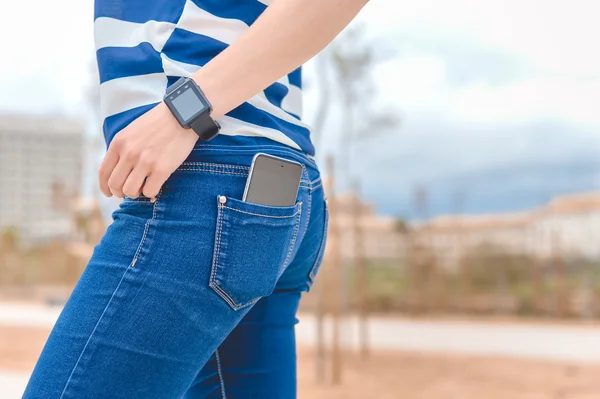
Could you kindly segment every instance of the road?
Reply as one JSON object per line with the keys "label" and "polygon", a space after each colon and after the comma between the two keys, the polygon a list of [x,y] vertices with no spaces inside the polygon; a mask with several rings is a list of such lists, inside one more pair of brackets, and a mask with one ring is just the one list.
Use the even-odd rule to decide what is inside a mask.
{"label": "road", "polygon": [[[427,321],[396,318],[376,317],[369,322],[370,341],[374,349],[390,349],[417,352],[438,352],[465,355],[515,357],[589,364],[600,364],[600,326],[536,324],[518,323],[451,321]],[[0,325],[15,326],[27,326],[48,329],[54,324],[60,312],[60,308],[7,303],[0,303]],[[19,398],[28,378],[27,374],[1,370],[0,375],[0,385],[3,399]],[[308,314],[301,314],[296,330],[298,344],[303,345],[314,345],[316,340],[316,323],[314,317]],[[357,322],[355,318],[347,318],[343,323],[343,342],[346,347],[356,347]],[[331,326],[330,319],[326,324],[326,338],[330,340]]]}
{"label": "road", "polygon": [[[447,321],[427,321],[396,318],[376,317],[369,322],[370,341],[374,348],[435,352],[444,352],[471,355],[494,355],[591,363],[600,363],[600,326],[536,324],[489,322]],[[0,303],[0,324],[39,327],[51,327],[55,322],[60,312],[60,308],[4,303]],[[298,343],[308,345],[314,345],[316,338],[316,325],[314,317],[308,314],[301,314],[296,330]],[[345,346],[356,346],[357,323],[355,318],[348,318],[343,323],[343,339]],[[328,337],[331,330],[331,323],[326,323]]]}
{"label": "road", "polygon": [[[547,360],[572,361],[579,363],[600,364],[600,326],[578,325],[563,325],[487,322],[449,321],[428,321],[378,317],[369,321],[369,332],[371,345],[376,349],[395,349],[422,352],[441,352],[465,355],[513,357]],[[300,322],[297,327],[297,339],[300,344],[314,345],[316,338],[316,328],[315,319],[309,315],[299,316]],[[354,317],[344,320],[342,326],[344,346],[356,348],[357,344],[357,322]],[[326,330],[326,339],[330,341],[331,325],[329,321]]]}

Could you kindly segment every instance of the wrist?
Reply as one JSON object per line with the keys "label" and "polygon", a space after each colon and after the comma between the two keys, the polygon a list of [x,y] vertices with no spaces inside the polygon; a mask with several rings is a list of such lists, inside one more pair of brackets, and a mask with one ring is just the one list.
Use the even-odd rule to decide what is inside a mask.
{"label": "wrist", "polygon": [[164,101],[162,101],[155,107],[155,111],[158,115],[159,120],[162,121],[162,125],[165,127],[166,131],[173,132],[184,135],[188,135],[198,137],[196,133],[192,129],[185,128],[180,124]]}
{"label": "wrist", "polygon": [[208,141],[214,138],[219,133],[220,125],[216,122],[212,116],[212,105],[203,90],[192,78],[186,77],[182,77],[168,87],[163,98],[163,102],[177,122],[181,127],[192,131],[197,134],[198,138],[203,141]]}
{"label": "wrist", "polygon": [[211,117],[216,120],[222,116],[227,112],[224,108],[224,92],[216,87],[216,79],[208,79],[202,68],[200,70],[191,76],[190,76],[202,91],[212,108]]}

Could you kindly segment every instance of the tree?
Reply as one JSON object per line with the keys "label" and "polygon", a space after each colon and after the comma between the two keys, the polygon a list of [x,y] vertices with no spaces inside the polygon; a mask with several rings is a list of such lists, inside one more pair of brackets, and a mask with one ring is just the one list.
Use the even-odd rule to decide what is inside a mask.
{"label": "tree", "polygon": [[390,110],[375,109],[373,105],[376,97],[376,88],[372,73],[377,64],[385,60],[387,58],[377,54],[374,40],[366,40],[363,26],[355,25],[345,32],[332,44],[331,55],[338,96],[341,98],[342,116],[340,126],[342,127],[341,144],[342,169],[350,174],[353,146],[356,142],[367,139],[372,139],[391,130],[400,124],[398,113]]}

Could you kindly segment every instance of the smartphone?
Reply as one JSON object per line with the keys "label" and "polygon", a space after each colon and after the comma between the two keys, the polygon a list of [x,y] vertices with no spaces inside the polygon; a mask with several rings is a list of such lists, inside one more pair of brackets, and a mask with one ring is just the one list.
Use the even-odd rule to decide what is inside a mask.
{"label": "smartphone", "polygon": [[270,206],[291,206],[295,205],[302,176],[303,169],[300,163],[281,158],[263,153],[257,153],[253,159],[246,185],[243,197],[243,201]]}

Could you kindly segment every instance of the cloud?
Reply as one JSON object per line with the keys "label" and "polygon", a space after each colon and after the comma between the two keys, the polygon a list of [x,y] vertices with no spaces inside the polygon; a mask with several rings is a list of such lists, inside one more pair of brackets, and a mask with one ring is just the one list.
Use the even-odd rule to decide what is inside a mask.
{"label": "cloud", "polygon": [[[428,188],[430,213],[512,211],[532,208],[559,194],[600,188],[600,52],[594,51],[600,28],[594,17],[600,10],[600,2],[576,0],[567,5],[555,1],[517,0],[492,1],[458,0],[451,2],[423,0],[418,2],[370,2],[358,23],[365,23],[380,52],[393,52],[394,58],[373,69],[379,92],[376,107],[393,106],[403,115],[404,123],[396,133],[361,142],[355,146],[355,157],[350,170],[361,175],[366,196],[384,213],[416,217],[412,198],[416,186]],[[332,134],[325,143],[329,152],[339,148],[339,135]],[[339,111],[333,117],[344,118]]]}
{"label": "cloud", "polygon": [[93,0],[72,0],[50,1],[33,0],[26,2],[12,1],[2,5],[2,14],[12,17],[2,19],[0,26],[0,37],[5,38],[2,42],[2,62],[0,69],[0,107],[27,112],[44,112],[74,107],[81,101],[81,91],[91,78],[89,66],[94,59],[93,32]]}
{"label": "cloud", "polygon": [[413,31],[429,30],[433,35],[450,32],[454,36],[458,35],[476,40],[493,48],[499,48],[524,58],[532,65],[548,72],[563,73],[571,75],[596,75],[600,69],[600,53],[595,51],[597,38],[600,34],[600,27],[597,23],[597,16],[600,11],[600,3],[593,0],[573,0],[566,4],[559,0],[497,0],[491,1],[469,0],[455,0],[451,2],[440,0],[431,0],[411,1],[406,0],[393,2],[381,1],[372,1],[365,8],[360,20],[368,24],[373,34],[397,32],[406,29]]}
{"label": "cloud", "polygon": [[423,186],[429,191],[430,215],[457,211],[457,197],[462,197],[460,211],[471,212],[511,211],[526,209],[536,206],[561,193],[600,189],[600,137],[592,131],[553,121],[540,122],[526,125],[514,124],[495,125],[484,128],[453,124],[448,121],[417,119],[409,123],[396,133],[371,142],[366,142],[353,166],[353,171],[359,173],[369,200],[374,201],[382,212],[414,218],[413,195],[416,186]]}
{"label": "cloud", "polygon": [[[600,137],[600,52],[596,50],[600,29],[597,18],[600,13],[600,2],[593,0],[573,0],[567,3],[557,0],[458,0],[380,1],[370,1],[356,23],[364,23],[380,52],[389,52],[395,58],[372,70],[380,94],[374,107],[394,107],[404,117],[403,126],[394,134],[360,142],[355,147],[355,159],[350,169],[362,173],[366,194],[386,213],[412,215],[412,191],[419,183],[429,188],[431,213],[442,213],[461,208],[466,211],[510,210],[531,207],[558,193],[598,187]],[[23,18],[6,18],[0,26],[0,36],[7,39],[3,43],[3,61],[0,69],[0,107],[31,111],[75,107],[81,102],[81,91],[91,78],[89,65],[93,60],[92,0],[64,0],[52,2],[34,0],[27,2],[11,2],[2,8],[5,15],[27,15]],[[334,108],[320,154],[339,151],[341,111]],[[311,121],[319,104],[313,87],[308,89],[305,98],[306,120]],[[307,79],[315,75],[314,63],[304,68]],[[22,88],[36,88],[34,96]]]}

